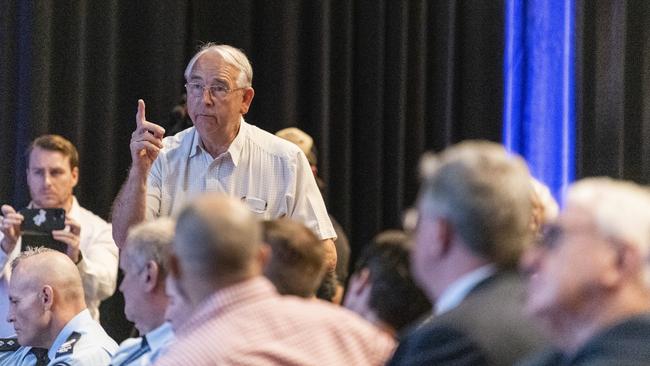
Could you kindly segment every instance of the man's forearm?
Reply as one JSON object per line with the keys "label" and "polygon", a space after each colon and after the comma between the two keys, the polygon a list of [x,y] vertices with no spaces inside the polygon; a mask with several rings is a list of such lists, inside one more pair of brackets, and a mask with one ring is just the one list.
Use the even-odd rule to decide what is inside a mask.
{"label": "man's forearm", "polygon": [[112,236],[117,246],[121,249],[125,243],[129,228],[134,225],[144,221],[146,210],[146,193],[147,175],[136,172],[135,169],[131,168],[127,179],[114,201],[112,213]]}

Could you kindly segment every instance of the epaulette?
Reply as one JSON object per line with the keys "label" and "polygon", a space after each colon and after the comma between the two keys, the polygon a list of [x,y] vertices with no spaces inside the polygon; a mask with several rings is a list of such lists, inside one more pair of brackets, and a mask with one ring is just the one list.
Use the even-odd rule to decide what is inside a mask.
{"label": "epaulette", "polygon": [[55,358],[57,358],[64,355],[71,354],[73,353],[73,349],[75,345],[80,338],[81,334],[77,332],[72,332],[72,333],[67,339],[59,348],[56,353]]}
{"label": "epaulette", "polygon": [[14,338],[0,338],[0,352],[12,352],[17,350],[20,348],[20,344],[18,343],[17,338],[13,337]]}

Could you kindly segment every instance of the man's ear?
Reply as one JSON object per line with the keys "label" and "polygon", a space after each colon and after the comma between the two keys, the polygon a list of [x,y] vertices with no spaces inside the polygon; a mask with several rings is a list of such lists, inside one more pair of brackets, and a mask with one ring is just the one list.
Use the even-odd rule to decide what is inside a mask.
{"label": "man's ear", "polygon": [[76,186],[78,182],[79,171],[78,167],[75,167],[71,169],[72,184],[73,188],[76,187]]}
{"label": "man's ear", "polygon": [[258,251],[258,255],[257,256],[259,265],[264,269],[267,265],[271,259],[272,253],[271,246],[266,243],[262,243]]}
{"label": "man's ear", "polygon": [[644,256],[637,246],[621,241],[616,241],[615,245],[616,255],[615,261],[616,271],[614,271],[603,279],[604,284],[609,287],[614,286],[621,281],[629,281],[643,275],[644,271]]}
{"label": "man's ear", "polygon": [[142,273],[144,283],[146,291],[151,291],[158,285],[159,275],[160,268],[156,262],[149,260],[145,265],[145,267]]}
{"label": "man's ear", "polygon": [[54,295],[52,287],[49,285],[44,285],[41,289],[39,295],[39,299],[45,311],[49,311],[51,308],[53,304],[54,300]]}
{"label": "man's ear", "polygon": [[244,115],[248,112],[249,109],[255,94],[254,90],[252,87],[248,87],[243,90],[242,102],[241,103],[240,112],[243,116]]}
{"label": "man's ear", "polygon": [[454,237],[453,228],[447,219],[439,217],[431,219],[430,225],[432,226],[430,232],[432,245],[428,246],[431,255],[435,258],[444,257],[451,250]]}

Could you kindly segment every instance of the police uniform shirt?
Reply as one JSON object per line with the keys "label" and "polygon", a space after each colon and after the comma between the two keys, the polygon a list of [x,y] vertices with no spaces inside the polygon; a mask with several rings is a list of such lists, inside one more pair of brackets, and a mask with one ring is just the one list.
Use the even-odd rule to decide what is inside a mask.
{"label": "police uniform shirt", "polygon": [[158,357],[164,350],[174,339],[174,334],[170,323],[166,322],[157,328],[147,333],[144,337],[132,338],[127,339],[121,343],[111,362],[111,366],[144,366],[153,364]]}
{"label": "police uniform shirt", "polygon": [[50,360],[49,366],[104,366],[109,364],[112,356],[116,351],[118,347],[115,341],[109,337],[101,326],[97,321],[93,320],[87,308],[81,312],[68,322],[65,327],[61,330],[48,352],[48,356]]}
{"label": "police uniform shirt", "polygon": [[16,338],[0,338],[0,366],[32,366],[36,364],[36,356],[30,353],[31,347],[21,347],[18,343]]}

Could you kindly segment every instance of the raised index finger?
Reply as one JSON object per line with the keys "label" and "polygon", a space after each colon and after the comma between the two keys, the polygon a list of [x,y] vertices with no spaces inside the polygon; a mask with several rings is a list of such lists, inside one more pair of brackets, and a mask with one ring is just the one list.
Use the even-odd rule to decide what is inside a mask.
{"label": "raised index finger", "polygon": [[136,116],[136,124],[138,128],[142,127],[143,123],[146,119],[145,112],[145,103],[142,99],[138,99],[138,106]]}

